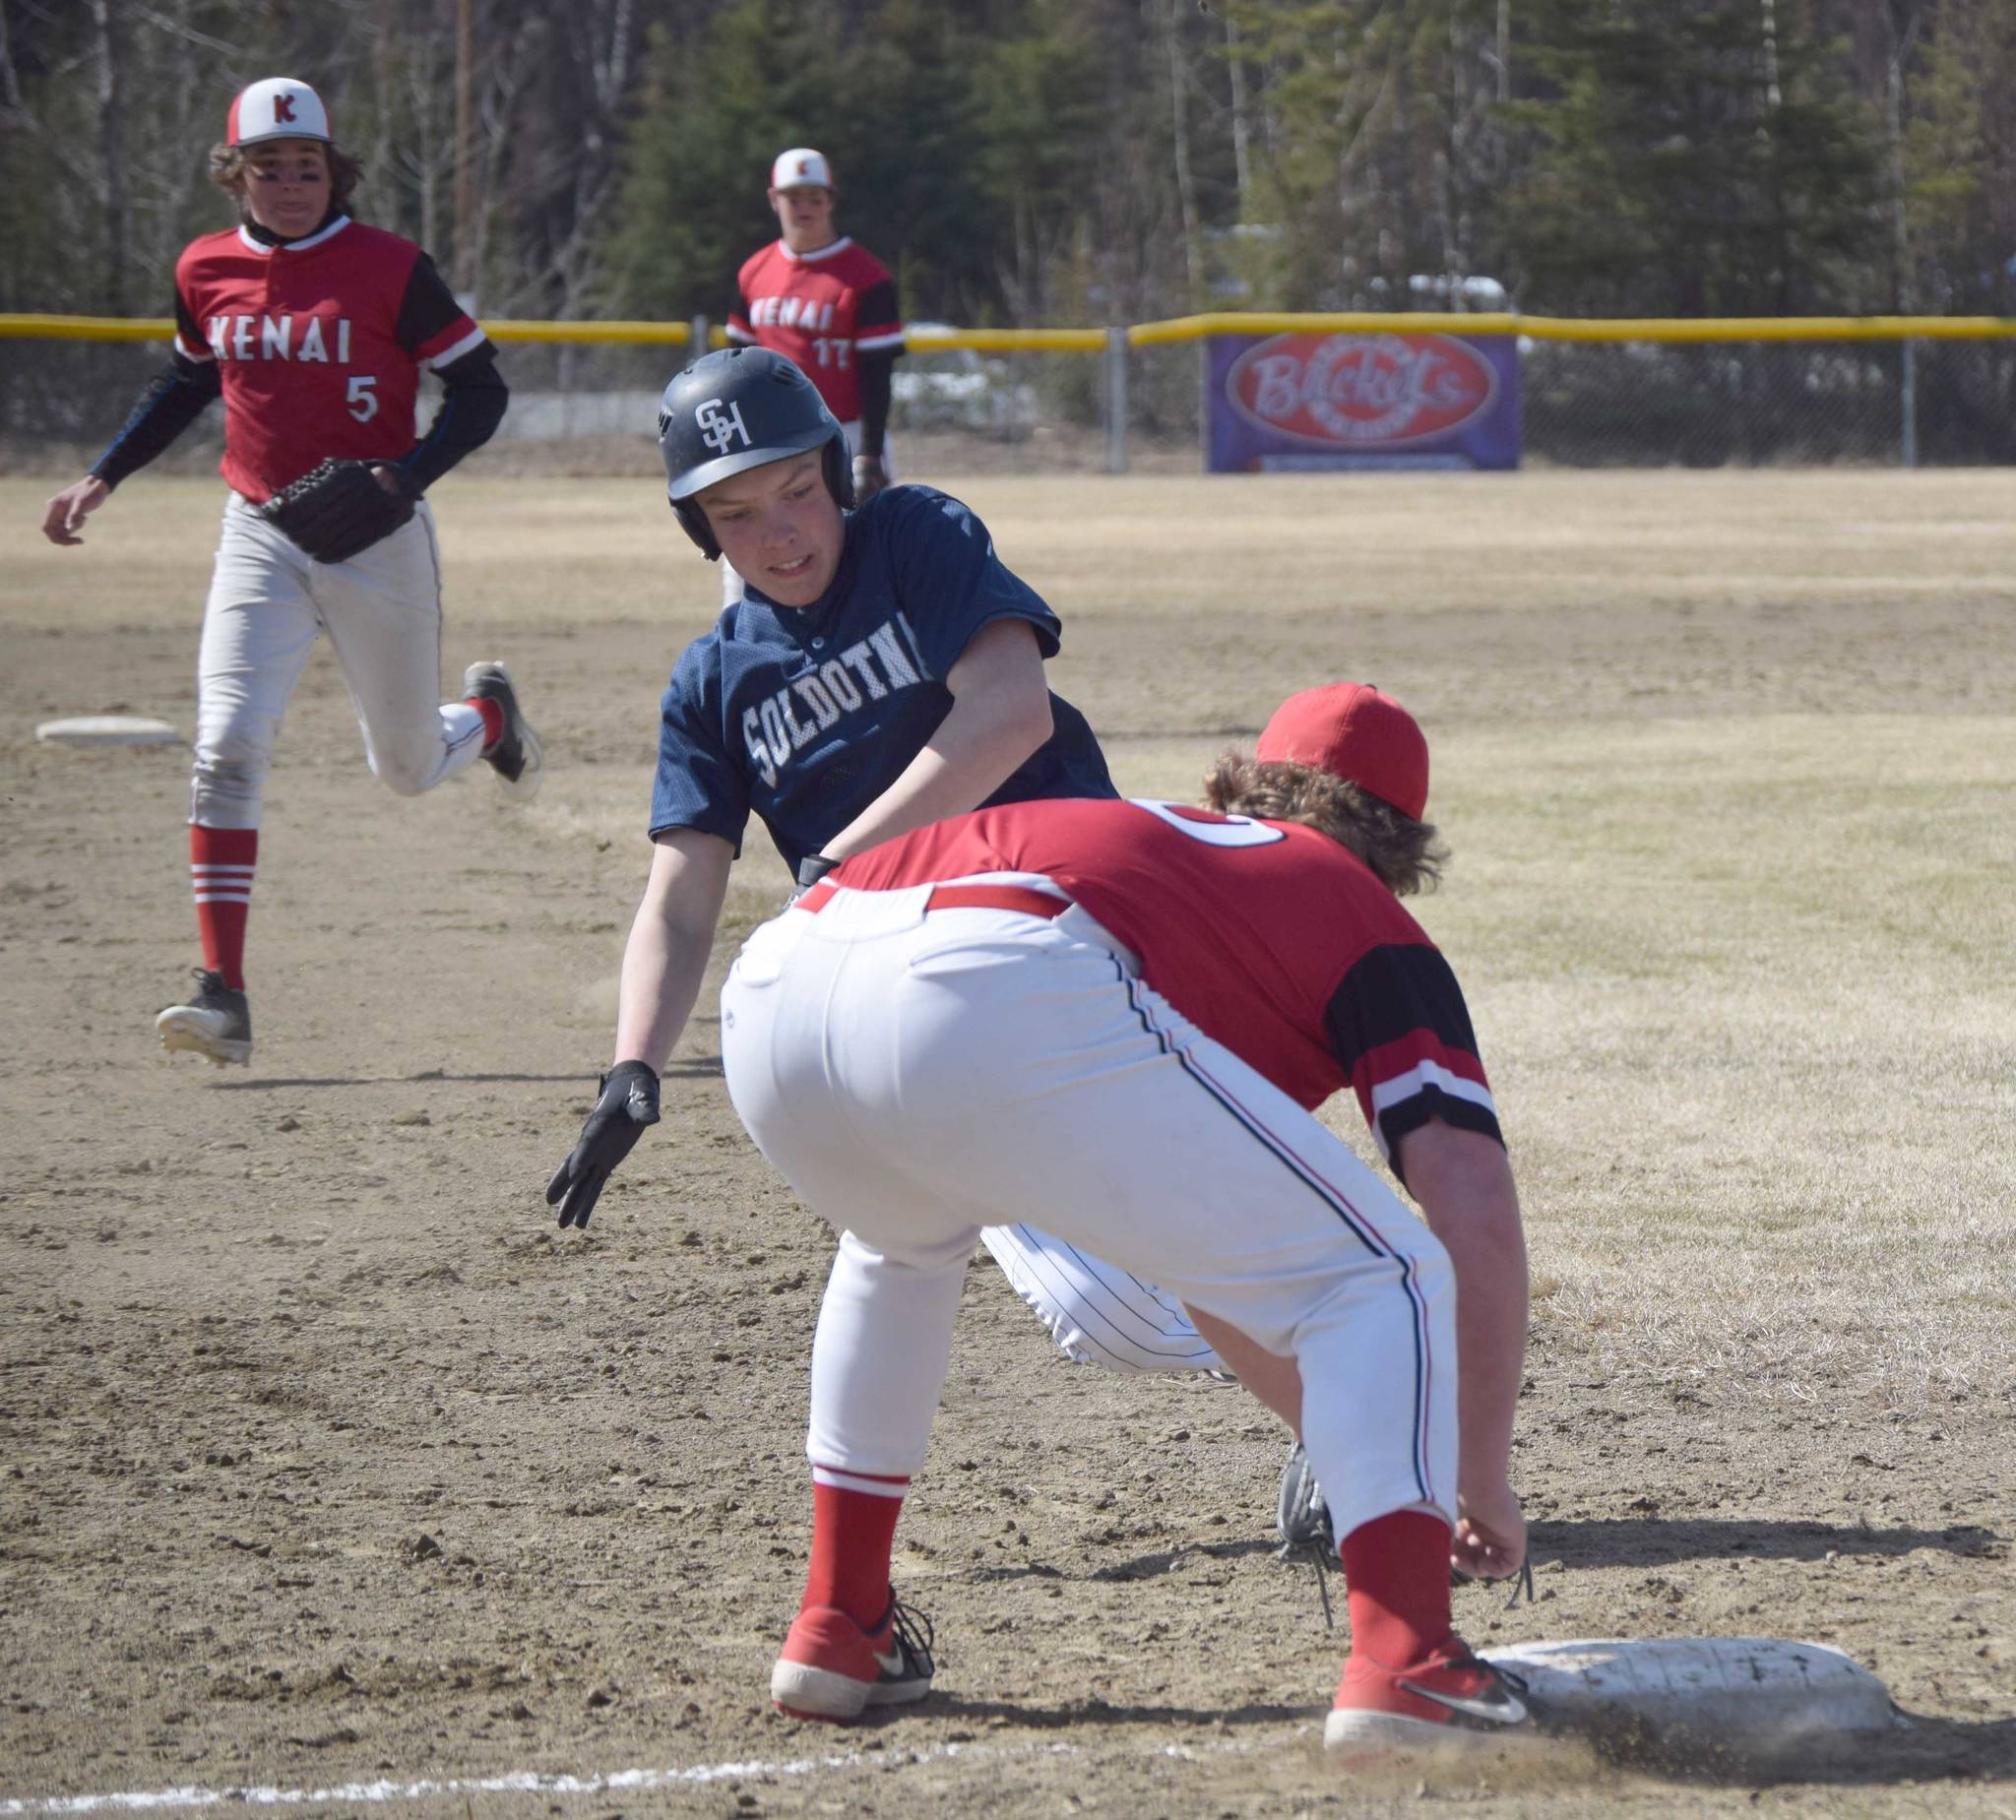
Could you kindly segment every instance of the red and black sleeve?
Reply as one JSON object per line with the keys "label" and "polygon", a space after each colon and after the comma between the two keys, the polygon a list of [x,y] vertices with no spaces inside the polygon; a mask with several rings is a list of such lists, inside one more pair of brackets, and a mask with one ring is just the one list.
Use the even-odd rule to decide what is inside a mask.
{"label": "red and black sleeve", "polygon": [[[860,390],[862,453],[879,459],[883,453],[893,394],[893,362],[906,350],[900,339],[887,345],[861,347],[856,356]],[[901,322],[894,280],[884,279],[862,293],[856,313],[856,322],[866,325]]]}
{"label": "red and black sleeve", "polygon": [[[734,296],[725,325],[725,330],[730,341],[743,344],[753,343],[755,339],[746,277],[750,262],[746,262],[738,272],[735,283]],[[697,358],[707,350],[701,348],[691,349],[692,357]]]}
{"label": "red and black sleeve", "polygon": [[[176,345],[168,364],[150,379],[117,435],[87,471],[114,487],[168,448],[222,392],[216,359],[208,357],[208,345],[178,291],[175,299]],[[205,357],[192,357],[184,347],[203,348]]]}
{"label": "red and black sleeve", "polygon": [[413,491],[420,492],[493,436],[510,402],[508,388],[496,365],[494,346],[455,298],[429,257],[422,253],[415,261],[403,294],[395,332],[400,344],[440,377],[445,395],[425,434],[396,465]]}
{"label": "red and black sleeve", "polygon": [[418,363],[438,372],[485,341],[481,330],[456,298],[430,258],[423,252],[416,256],[403,290],[395,324],[395,339]]}
{"label": "red and black sleeve", "polygon": [[1504,1142],[1462,990],[1442,954],[1426,942],[1398,942],[1371,947],[1351,967],[1326,1009],[1326,1027],[1333,1049],[1351,1080],[1366,1121],[1395,1174],[1405,1181],[1400,1159],[1404,1136],[1433,1117]]}

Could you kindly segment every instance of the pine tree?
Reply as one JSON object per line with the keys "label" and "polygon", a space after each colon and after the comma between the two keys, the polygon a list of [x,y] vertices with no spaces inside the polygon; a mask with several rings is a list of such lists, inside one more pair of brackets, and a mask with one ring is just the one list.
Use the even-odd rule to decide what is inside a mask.
{"label": "pine tree", "polygon": [[1677,9],[1654,0],[1623,0],[1600,11],[1571,0],[1534,0],[1520,53],[1544,92],[1506,110],[1524,137],[1523,166],[1505,199],[1522,307],[1550,313],[1738,315],[1870,308],[1869,275],[1879,239],[1880,129],[1871,109],[1848,93],[1838,60],[1805,33],[1806,10],[1789,3],[1775,8],[1775,83],[1767,78],[1761,11],[1748,0],[1722,0]]}

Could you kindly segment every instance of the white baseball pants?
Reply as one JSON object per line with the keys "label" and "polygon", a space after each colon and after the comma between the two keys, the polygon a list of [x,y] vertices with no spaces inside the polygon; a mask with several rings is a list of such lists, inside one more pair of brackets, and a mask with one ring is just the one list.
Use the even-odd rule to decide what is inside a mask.
{"label": "white baseball pants", "polygon": [[795,907],[752,934],[722,992],[723,1050],[730,1096],[756,1144],[809,1205],[843,1232],[813,1345],[809,1453],[822,1467],[878,1475],[914,1475],[926,1451],[968,1260],[982,1227],[1030,1223],[1140,1276],[1300,1364],[1304,1442],[1340,1537],[1388,1510],[1425,1507],[1454,1524],[1457,1445],[1453,1271],[1439,1242],[1351,1152],[1313,1117],[1146,987],[1129,953],[1075,907],[1053,920],[997,909],[927,909],[931,887],[885,893],[838,892],[815,913]]}
{"label": "white baseball pants", "polygon": [[284,712],[319,633],[329,634],[361,726],[369,769],[399,795],[418,795],[476,761],[483,745],[483,720],[464,703],[440,703],[440,565],[430,508],[422,501],[410,524],[346,563],[317,564],[235,491],[227,497],[200,645],[198,713],[190,820],[208,827],[258,828],[263,787]]}

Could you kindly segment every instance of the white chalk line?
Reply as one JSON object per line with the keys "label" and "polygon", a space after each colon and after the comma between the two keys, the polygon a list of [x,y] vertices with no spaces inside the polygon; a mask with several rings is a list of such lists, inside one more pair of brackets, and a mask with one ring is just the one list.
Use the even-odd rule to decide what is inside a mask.
{"label": "white chalk line", "polygon": [[[424,1779],[404,1783],[386,1779],[317,1788],[246,1787],[216,1789],[196,1787],[0,1800],[0,1816],[77,1815],[110,1811],[161,1812],[225,1805],[306,1807],[321,1804],[387,1804],[456,1796],[510,1794],[568,1795],[645,1791],[757,1778],[800,1777],[865,1767],[884,1769],[957,1759],[979,1761],[1020,1757],[1083,1755],[1082,1747],[1062,1742],[1004,1747],[952,1742],[927,1748],[849,1752],[834,1756],[778,1761],[755,1760],[661,1769],[638,1768],[598,1776],[521,1772],[486,1778]],[[1234,1739],[1221,1743],[1160,1746],[1153,1754],[1178,1759],[1244,1753],[1250,1746]]]}

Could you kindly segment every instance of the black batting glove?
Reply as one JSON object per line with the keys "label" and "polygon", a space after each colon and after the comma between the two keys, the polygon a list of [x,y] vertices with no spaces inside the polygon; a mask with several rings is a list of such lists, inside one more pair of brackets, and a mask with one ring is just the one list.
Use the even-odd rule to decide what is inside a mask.
{"label": "black batting glove", "polygon": [[807,892],[841,864],[843,860],[818,853],[806,855],[800,862],[796,871],[794,888],[786,902],[787,909],[797,903]]}
{"label": "black batting glove", "polygon": [[854,495],[856,506],[864,505],[888,485],[887,471],[880,457],[863,454],[854,457],[851,466]]}
{"label": "black batting glove", "polygon": [[560,1207],[558,1225],[584,1228],[610,1174],[635,1145],[645,1127],[660,1121],[660,1082],[655,1070],[638,1060],[618,1063],[599,1082],[599,1098],[585,1123],[579,1141],[549,1182],[544,1195],[549,1205]]}

